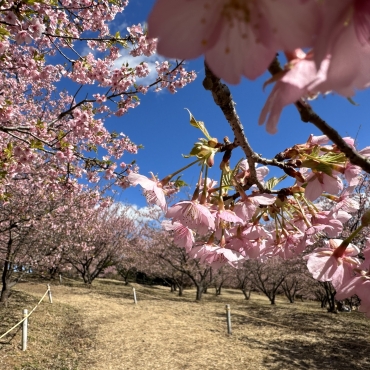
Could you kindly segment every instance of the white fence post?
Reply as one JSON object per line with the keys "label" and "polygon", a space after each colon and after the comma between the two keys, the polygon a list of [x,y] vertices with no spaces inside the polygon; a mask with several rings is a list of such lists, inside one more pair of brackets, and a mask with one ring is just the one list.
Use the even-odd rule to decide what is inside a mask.
{"label": "white fence post", "polygon": [[25,309],[23,311],[23,318],[27,317],[26,318],[23,322],[22,327],[22,351],[26,351],[27,347],[27,333],[28,323],[28,319],[27,314],[28,316],[28,311],[29,310]]}
{"label": "white fence post", "polygon": [[227,325],[228,334],[232,334],[231,321],[230,305],[228,304],[227,303],[226,308]]}
{"label": "white fence post", "polygon": [[62,284],[62,276],[63,275],[59,274],[59,282],[61,286]]}
{"label": "white fence post", "polygon": [[133,288],[134,303],[137,304],[137,301],[135,288]]}
{"label": "white fence post", "polygon": [[49,283],[47,286],[48,290],[48,294],[50,303],[52,303],[52,296],[50,288],[50,287]]}

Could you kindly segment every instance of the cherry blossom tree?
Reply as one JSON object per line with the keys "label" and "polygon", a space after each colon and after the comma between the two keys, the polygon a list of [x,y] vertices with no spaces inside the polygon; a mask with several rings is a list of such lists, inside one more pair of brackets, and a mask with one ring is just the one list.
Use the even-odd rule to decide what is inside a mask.
{"label": "cherry blossom tree", "polygon": [[251,296],[251,292],[255,289],[251,276],[251,272],[247,265],[243,268],[237,269],[235,274],[236,280],[235,289],[240,289],[243,293],[245,300],[249,300]]}
{"label": "cherry blossom tree", "polygon": [[[55,250],[50,250],[50,243],[45,242],[45,229],[49,231],[55,228],[54,220],[58,218],[60,214],[64,214],[68,199],[72,204],[78,191],[72,192],[67,189],[65,191],[49,192],[23,176],[19,175],[6,185],[5,199],[0,201],[0,258],[2,269],[2,288],[0,302],[6,305],[10,294],[10,289],[21,279],[25,272],[32,271],[53,266],[53,261],[59,257]],[[90,202],[95,198],[85,196]]]}
{"label": "cherry blossom tree", "polygon": [[185,285],[188,285],[188,279],[192,282],[196,288],[196,300],[201,301],[203,294],[211,283],[210,277],[211,271],[211,267],[196,259],[191,258],[184,248],[177,246],[174,242],[174,237],[166,232],[156,230],[151,243],[150,253],[154,254],[160,261],[162,261],[161,265],[167,266],[166,271],[165,269],[167,275],[175,280],[178,287],[180,296]]}
{"label": "cherry blossom tree", "polygon": [[294,303],[299,295],[303,301],[303,295],[306,285],[305,283],[307,279],[307,268],[302,259],[298,257],[294,259],[288,260],[281,264],[281,268],[288,273],[281,285],[282,290],[284,294],[290,303]]}
{"label": "cherry blossom tree", "polygon": [[282,292],[281,286],[284,281],[290,272],[288,270],[281,267],[282,261],[278,258],[275,257],[267,260],[266,262],[262,262],[255,260],[251,260],[247,261],[245,266],[250,272],[250,278],[254,287],[266,295],[272,305],[276,304],[275,303],[277,294]]}
{"label": "cherry blossom tree", "polygon": [[[183,61],[174,62],[157,60],[156,76],[151,83],[142,83],[144,77],[148,77],[150,70],[148,63],[140,61],[133,65],[123,64],[120,59],[122,53],[127,53],[133,58],[153,56],[156,51],[157,40],[148,38],[146,30],[140,24],[127,27],[124,35],[109,29],[128,4],[128,0],[120,1],[111,0],[88,3],[79,0],[55,2],[10,1],[0,4],[0,148],[1,178],[0,195],[5,192],[4,184],[17,173],[26,173],[42,183],[50,182],[55,186],[65,186],[71,179],[84,177],[93,183],[103,176],[108,180],[117,179],[119,184],[125,187],[127,183],[122,175],[128,171],[135,170],[135,166],[123,162],[117,163],[125,152],[136,153],[138,148],[126,135],[108,131],[104,125],[105,118],[113,115],[120,116],[140,104],[140,95],[152,90],[167,89],[173,93],[195,79],[195,72],[186,72]],[[98,152],[99,148],[105,152],[104,159]]]}
{"label": "cherry blossom tree", "polygon": [[212,283],[215,288],[215,292],[217,296],[222,294],[222,288],[225,287],[230,287],[232,284],[233,280],[235,280],[235,276],[236,272],[235,269],[230,266],[224,266],[214,271],[211,270],[211,279]]}
{"label": "cherry blossom tree", "polygon": [[140,229],[136,221],[135,212],[128,206],[118,204],[107,208],[100,207],[88,210],[89,212],[84,208],[70,215],[67,222],[71,225],[62,226],[57,232],[64,234],[63,242],[59,247],[63,254],[64,263],[68,264],[74,268],[83,279],[86,284],[92,284],[93,280],[103,273],[108,267],[115,266],[119,260],[123,259],[126,251],[133,247],[129,244],[137,240]]}

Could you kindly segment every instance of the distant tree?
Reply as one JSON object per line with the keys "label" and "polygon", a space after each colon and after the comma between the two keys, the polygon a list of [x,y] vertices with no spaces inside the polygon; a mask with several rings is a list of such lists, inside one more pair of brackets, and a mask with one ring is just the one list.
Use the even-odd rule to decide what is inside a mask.
{"label": "distant tree", "polygon": [[286,278],[291,272],[286,269],[282,267],[282,261],[277,257],[269,258],[266,262],[261,262],[257,260],[249,260],[244,264],[244,268],[250,270],[250,278],[253,286],[266,295],[273,306],[275,303],[276,296],[281,290],[281,286]]}

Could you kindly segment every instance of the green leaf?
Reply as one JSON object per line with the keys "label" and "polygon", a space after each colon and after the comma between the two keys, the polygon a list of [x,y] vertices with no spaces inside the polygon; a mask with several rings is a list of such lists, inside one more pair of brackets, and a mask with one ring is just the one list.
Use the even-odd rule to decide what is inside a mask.
{"label": "green leaf", "polygon": [[174,185],[179,188],[186,186],[188,186],[188,185],[185,181],[181,180],[181,176],[180,176],[174,181]]}
{"label": "green leaf", "polygon": [[231,171],[229,172],[223,172],[222,183],[222,187],[223,189],[228,191],[233,189],[232,173]]}
{"label": "green leaf", "polygon": [[202,131],[202,132],[208,140],[210,140],[212,139],[210,135],[205,127],[205,126],[204,122],[200,121],[197,121],[192,114],[186,107],[185,109],[189,112],[190,118],[190,123],[193,127],[197,128]]}
{"label": "green leaf", "polygon": [[288,175],[286,174],[278,178],[274,177],[270,179],[265,183],[265,187],[270,190],[273,190],[275,186],[288,177]]}
{"label": "green leaf", "polygon": [[316,166],[316,170],[324,173],[330,176],[332,176],[332,168],[329,166],[323,163],[321,163]]}
{"label": "green leaf", "polygon": [[40,149],[40,151],[44,147],[42,142],[39,140],[33,139],[32,138],[30,142],[31,146],[30,147],[34,149]]}

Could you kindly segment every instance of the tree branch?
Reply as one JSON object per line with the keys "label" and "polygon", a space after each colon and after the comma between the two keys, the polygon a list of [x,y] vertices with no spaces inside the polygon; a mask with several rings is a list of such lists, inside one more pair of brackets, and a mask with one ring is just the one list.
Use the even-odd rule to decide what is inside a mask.
{"label": "tree branch", "polygon": [[233,131],[235,136],[235,140],[244,152],[248,161],[250,174],[249,179],[258,187],[261,192],[268,192],[257,178],[255,167],[256,159],[257,156],[251,147],[245,135],[243,126],[235,109],[235,104],[233,100],[229,89],[225,84],[221,83],[220,79],[214,75],[212,71],[208,67],[205,62],[205,74],[206,76],[203,82],[204,89],[211,91],[215,103],[219,106]]}
{"label": "tree branch", "polygon": [[[352,164],[356,165],[360,167],[369,174],[370,172],[370,160],[366,158],[360,154],[353,148],[345,142],[338,132],[317,115],[312,108],[307,102],[302,100],[298,100],[295,105],[300,115],[303,122],[309,122],[316,126],[320,131],[324,134],[342,151]],[[271,74],[274,75],[282,71],[282,69],[277,57],[273,61],[270,65],[268,69]]]}

